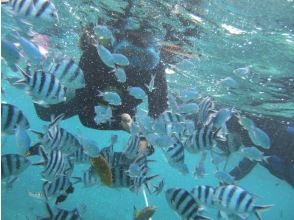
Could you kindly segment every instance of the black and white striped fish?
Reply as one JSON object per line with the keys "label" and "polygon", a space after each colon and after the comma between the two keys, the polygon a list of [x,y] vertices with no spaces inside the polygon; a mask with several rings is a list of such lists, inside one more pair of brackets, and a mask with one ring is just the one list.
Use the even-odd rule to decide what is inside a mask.
{"label": "black and white striped fish", "polygon": [[72,158],[73,162],[78,164],[89,163],[90,163],[90,159],[91,157],[87,155],[84,151],[83,147],[79,147],[78,150],[77,150],[73,153],[68,156],[71,158]]}
{"label": "black and white striped fish", "polygon": [[84,88],[85,86],[85,81],[83,72],[79,67],[74,61],[72,58],[65,58],[56,64],[53,64],[50,68],[49,72],[57,77],[62,84],[67,88],[75,89]]}
{"label": "black and white striped fish", "polygon": [[205,125],[206,124],[211,120],[210,115],[210,114],[214,109],[214,102],[212,102],[211,97],[204,97],[206,98],[202,99],[199,105],[199,115],[198,120],[199,124]]}
{"label": "black and white striped fish", "polygon": [[141,136],[138,134],[136,135],[134,135],[130,136],[130,137],[126,146],[123,151],[124,155],[129,159],[135,159],[138,154],[139,150],[139,145],[141,140]]}
{"label": "black and white striped fish", "polygon": [[141,154],[130,164],[128,170],[126,171],[128,175],[132,177],[143,176],[147,174],[148,170],[148,162],[147,157],[143,154]]}
{"label": "black and white striped fish", "polygon": [[197,202],[194,198],[189,192],[184,189],[178,188],[171,188],[165,191],[165,193],[166,199],[171,209],[172,209],[182,218],[186,220],[199,220],[201,219],[206,220],[210,219],[210,218],[199,215],[199,211],[201,211],[201,210]]}
{"label": "black and white striped fish", "polygon": [[83,172],[83,176],[81,177],[71,177],[78,181],[83,183],[84,187],[89,187],[100,184],[100,180],[96,174],[92,166],[91,167]]}
{"label": "black and white striped fish", "polygon": [[27,129],[30,127],[29,123],[27,119],[21,110],[17,107],[13,105],[6,103],[1,103],[1,133],[4,134],[14,134],[18,125],[25,129]]}
{"label": "black and white striped fish", "polygon": [[265,210],[272,207],[272,205],[257,205],[254,203],[254,199],[253,195],[249,193],[245,190],[235,185],[226,185],[224,186],[220,186],[215,189],[214,197],[213,200],[218,209],[222,210],[222,216],[226,213],[230,214],[231,213],[239,215],[246,214],[250,215],[250,214],[254,213],[259,220],[261,220],[262,219],[259,213],[259,211]]}
{"label": "black and white striped fish", "polygon": [[40,162],[32,164],[35,165],[42,165],[44,166],[44,170],[41,172],[41,176],[47,180],[52,181],[53,181],[63,175],[64,175],[65,170],[66,166],[66,160],[64,154],[59,150],[52,150],[47,153],[49,154],[46,154],[42,147],[40,147],[39,154],[41,155],[42,159]]}
{"label": "black and white striped fish", "polygon": [[72,187],[72,184],[68,176],[61,176],[51,182],[47,181],[44,182],[42,187],[43,191],[43,193],[47,199],[50,198],[54,197],[54,198],[59,196],[62,195],[66,195],[69,188]]}
{"label": "black and white striped fish", "polygon": [[53,119],[44,133],[33,131],[38,137],[45,150],[48,151],[53,150],[51,149],[61,150],[64,154],[69,155],[75,152],[80,148],[82,147],[79,142],[79,141],[76,136],[72,134],[64,129],[59,127],[59,123],[62,119],[64,115],[61,115]]}
{"label": "black and white striped fish", "polygon": [[199,185],[192,189],[191,193],[196,200],[199,204],[204,205],[210,207],[214,207],[214,193],[215,189],[213,187],[205,185]]}
{"label": "black and white striped fish", "polygon": [[112,177],[112,187],[118,187],[118,188],[122,187],[129,188],[132,184],[133,181],[131,180],[132,178],[126,173],[127,167],[125,166],[117,166],[111,169]]}
{"label": "black and white striped fish", "polygon": [[17,176],[29,167],[31,163],[27,158],[21,155],[15,154],[6,154],[1,156],[1,176],[3,180],[6,179]]}
{"label": "black and white striped fish", "polygon": [[64,87],[60,82],[54,75],[47,73],[43,71],[35,71],[35,72],[31,74],[26,72],[19,67],[18,68],[21,72],[23,74],[24,78],[14,83],[17,84],[27,84],[29,93],[32,97],[33,101],[41,105],[56,104],[63,102],[66,100],[66,95],[65,97],[66,92]]}
{"label": "black and white striped fish", "polygon": [[184,145],[186,150],[191,153],[197,153],[201,151],[208,150],[212,149],[217,143],[216,141],[218,138],[217,134],[218,136],[219,129],[215,131],[211,125],[206,125],[198,128],[194,131],[190,137],[188,137]]}
{"label": "black and white striped fish", "polygon": [[43,217],[39,217],[36,219],[41,220],[79,220],[81,219],[81,215],[86,211],[86,206],[83,204],[81,204],[76,208],[72,210],[67,210],[59,208],[55,208],[54,206],[54,209],[51,208],[47,202],[46,205],[46,209],[49,216]]}
{"label": "black and white striped fish", "polygon": [[150,191],[148,183],[153,179],[159,176],[160,175],[145,176],[147,175],[142,175],[138,176],[132,177],[132,184],[131,182],[130,190],[135,192],[138,193],[143,185],[145,185],[147,187],[148,191]]}
{"label": "black and white striped fish", "polygon": [[12,10],[16,16],[19,16],[27,18],[31,18],[40,19],[44,21],[54,22],[54,23],[58,22],[58,16],[57,11],[53,3],[49,0],[9,0],[9,6],[10,4]]}
{"label": "black and white striped fish", "polygon": [[173,132],[180,133],[184,131],[184,118],[181,114],[170,112],[172,111],[166,111],[162,113],[161,116],[165,122],[166,132],[167,135],[171,135],[172,133]]}
{"label": "black and white striped fish", "polygon": [[187,166],[185,163],[184,158],[184,147],[180,140],[176,137],[174,137],[176,136],[172,137],[174,141],[174,144],[166,149],[165,151],[163,148],[163,151],[166,157],[169,164],[179,170],[182,174],[186,174],[190,172],[189,171]]}

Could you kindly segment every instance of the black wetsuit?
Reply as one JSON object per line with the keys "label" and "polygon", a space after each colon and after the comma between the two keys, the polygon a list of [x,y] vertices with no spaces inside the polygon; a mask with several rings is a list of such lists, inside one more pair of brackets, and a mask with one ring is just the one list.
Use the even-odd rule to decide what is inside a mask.
{"label": "black wetsuit", "polygon": [[[283,119],[275,119],[261,118],[249,116],[254,121],[255,125],[265,131],[269,136],[271,140],[271,145],[270,149],[265,149],[258,147],[259,150],[263,151],[265,156],[270,156],[267,160],[259,163],[268,169],[271,173],[279,178],[283,179],[289,183],[294,188],[294,134],[287,131],[289,125],[282,123]],[[236,180],[239,180],[246,176],[255,166],[257,162],[244,158],[235,168],[231,170],[230,174],[235,177]],[[240,133],[242,137],[242,141],[245,146],[251,146],[255,145],[251,142],[247,132],[243,129],[241,129]],[[236,123],[234,118],[229,124],[229,126],[235,124],[235,125],[228,129],[233,130],[236,128]],[[290,125],[293,126],[294,124]]]}
{"label": "black wetsuit", "polygon": [[[79,114],[80,121],[84,126],[96,129],[117,130],[123,129],[120,123],[121,120],[120,115],[123,113],[127,113],[134,116],[137,105],[141,103],[141,100],[136,99],[128,93],[127,88],[130,86],[137,86],[142,88],[148,96],[148,105],[149,115],[153,117],[159,116],[167,107],[167,85],[163,63],[160,62],[153,70],[137,71],[134,69],[126,68],[127,79],[125,83],[118,82],[113,73],[110,72],[112,69],[105,65],[101,60],[97,52],[97,48],[90,44],[89,44],[84,48],[79,65],[83,71],[86,83],[86,87],[82,89],[77,89],[75,97],[67,102],[52,105],[48,108],[35,104],[35,108],[38,116],[43,120],[49,121],[51,115],[59,115],[63,113],[65,114],[65,119]],[[94,120],[95,114],[94,107],[100,104],[107,104],[100,95],[98,96],[99,91],[115,91],[120,95],[122,102],[122,106],[112,106],[113,116],[111,123],[104,123],[97,125]],[[151,94],[144,85],[149,83],[151,79],[151,75],[156,73],[155,82],[155,89]]]}

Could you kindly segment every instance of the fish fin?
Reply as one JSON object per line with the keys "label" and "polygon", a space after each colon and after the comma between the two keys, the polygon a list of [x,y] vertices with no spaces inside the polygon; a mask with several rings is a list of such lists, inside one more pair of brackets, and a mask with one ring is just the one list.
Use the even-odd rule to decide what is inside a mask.
{"label": "fish fin", "polygon": [[15,86],[25,84],[27,84],[27,80],[25,79],[21,79],[16,81],[12,84]]}
{"label": "fish fin", "polygon": [[138,211],[134,205],[133,208],[133,219],[136,219]]}
{"label": "fish fin", "polygon": [[198,215],[197,216],[195,219],[198,220],[212,220],[212,219],[206,216]]}
{"label": "fish fin", "polygon": [[254,213],[256,216],[258,220],[262,220],[262,218],[259,212],[260,211],[265,211],[265,210],[270,208],[274,205],[257,205],[255,206],[254,207]]}
{"label": "fish fin", "polygon": [[36,163],[31,164],[34,166],[42,165],[46,165],[48,160],[47,156],[43,148],[41,146],[39,149],[39,153],[42,159],[42,160]]}
{"label": "fish fin", "polygon": [[16,180],[19,178],[15,176],[16,177],[9,177],[9,178],[6,182],[6,189],[7,191],[11,189],[12,189],[13,183],[17,181]]}
{"label": "fish fin", "polygon": [[69,178],[73,179],[72,184],[76,184],[82,182],[82,178],[80,177],[71,177]]}
{"label": "fish fin", "polygon": [[31,156],[38,155],[39,153],[39,148],[41,147],[41,143],[39,142],[35,144],[29,147],[29,148],[25,153],[25,155],[26,157]]}
{"label": "fish fin", "polygon": [[54,214],[53,216],[53,211],[48,203],[47,202],[45,203],[46,209],[46,210],[48,213],[50,217],[50,219],[53,219]]}
{"label": "fish fin", "polygon": [[42,106],[43,107],[48,108],[51,106],[43,100],[40,100],[32,99],[32,102]]}
{"label": "fish fin", "polygon": [[25,71],[20,67],[16,64],[15,65],[18,70],[20,70],[20,71],[26,80],[31,77],[30,73],[29,73]]}
{"label": "fish fin", "polygon": [[226,212],[222,211],[219,211],[220,216],[222,219],[229,220],[229,218]]}
{"label": "fish fin", "polygon": [[44,134],[41,132],[33,130],[29,130],[32,132],[37,135],[38,138],[41,139],[43,138]]}

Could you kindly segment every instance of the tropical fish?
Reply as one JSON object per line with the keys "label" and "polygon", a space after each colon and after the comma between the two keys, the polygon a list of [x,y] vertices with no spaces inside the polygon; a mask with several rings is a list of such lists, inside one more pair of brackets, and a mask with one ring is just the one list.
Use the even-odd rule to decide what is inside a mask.
{"label": "tropical fish", "polygon": [[115,76],[116,76],[117,81],[121,83],[125,83],[127,79],[127,77],[125,71],[122,67],[116,67],[113,71]]}
{"label": "tropical fish", "polygon": [[20,67],[18,67],[24,77],[24,79],[17,81],[16,84],[25,84],[30,87],[29,88],[29,92],[33,99],[33,101],[39,104],[42,104],[46,106],[49,104],[55,104],[63,102],[66,100],[65,95],[65,88],[55,76],[44,72],[42,71],[37,71],[32,74],[24,72]]}
{"label": "tropical fish", "polygon": [[84,152],[89,156],[94,157],[98,156],[99,152],[99,148],[97,143],[95,141],[88,138],[83,137],[81,133],[81,131],[79,131],[78,138],[79,141],[82,147]]}
{"label": "tropical fish", "polygon": [[166,149],[165,151],[163,148],[163,151],[167,159],[169,164],[173,167],[174,167],[184,175],[189,173],[188,167],[187,166],[184,161],[184,147],[180,140],[178,138],[174,137],[173,136],[174,142],[174,144]]}
{"label": "tropical fish", "polygon": [[211,113],[214,109],[214,101],[213,103],[210,97],[204,97],[206,98],[202,99],[199,105],[199,115],[198,120],[200,124],[205,124],[210,121],[210,115]]}
{"label": "tropical fish", "polygon": [[1,133],[4,134],[14,134],[16,130],[17,126],[19,126],[25,129],[28,129],[30,126],[28,120],[23,113],[19,108],[13,105],[6,103],[1,102]]}
{"label": "tropical fish", "polygon": [[163,179],[157,184],[159,185],[152,185],[153,189],[151,193],[154,194],[158,195],[159,194],[161,193],[164,187],[164,180]]}
{"label": "tropical fish", "polygon": [[138,87],[128,87],[127,91],[128,91],[129,94],[137,99],[138,99],[142,100],[146,98],[147,96],[145,92],[142,88]]}
{"label": "tropical fish", "polygon": [[51,150],[48,154],[48,156],[45,152],[41,146],[39,154],[41,155],[42,160],[39,162],[32,164],[33,165],[42,165],[44,166],[44,170],[41,173],[42,177],[50,181],[53,181],[63,175],[64,175],[65,167],[66,160],[64,155],[61,151],[57,150]]}
{"label": "tropical fish", "polygon": [[61,195],[67,195],[69,191],[73,191],[72,183],[71,182],[68,176],[61,176],[51,182],[47,181],[44,182],[42,188],[42,192],[43,192],[46,199],[53,198],[55,198]]}
{"label": "tropical fish", "polygon": [[123,154],[129,159],[135,159],[138,154],[139,150],[139,145],[141,140],[141,136],[139,135],[131,135],[126,146],[123,151]]}
{"label": "tropical fish", "polygon": [[18,39],[20,43],[21,47],[25,54],[28,59],[29,63],[34,65],[39,66],[41,62],[43,62],[45,58],[43,54],[41,52],[38,46],[29,40],[22,36],[18,35]]}
{"label": "tropical fish", "polygon": [[58,16],[57,11],[53,3],[49,0],[40,0],[36,1],[32,0],[9,0],[9,4],[11,7],[13,12],[18,16],[20,16],[26,18],[30,18],[39,19],[43,21],[47,21],[53,23],[59,22],[58,21]]}
{"label": "tropical fish", "polygon": [[136,177],[142,175],[146,175],[148,170],[148,164],[147,166],[148,161],[146,156],[143,154],[141,154],[130,164],[128,170],[126,170],[126,173],[131,177]]}
{"label": "tropical fish", "polygon": [[5,39],[1,39],[1,57],[3,57],[7,63],[10,68],[15,72],[18,70],[16,66],[14,65],[19,61],[20,57],[19,49],[13,44],[15,43],[8,41],[10,40]]}
{"label": "tropical fish", "polygon": [[27,133],[24,127],[23,126],[18,124],[16,128],[15,135],[16,139],[16,143],[20,150],[22,154],[24,154],[29,150],[31,142],[30,136]]}
{"label": "tropical fish", "polygon": [[178,188],[169,188],[165,193],[166,199],[171,209],[175,211],[181,218],[186,219],[201,219],[206,220],[210,219],[210,218],[199,215],[199,213],[201,209],[196,200],[193,196],[191,196],[193,195],[184,189]]}
{"label": "tropical fish", "polygon": [[193,175],[195,178],[204,177],[206,173],[204,164],[207,154],[206,150],[205,152],[204,150],[202,153],[201,151],[201,156],[198,164],[195,168]]}
{"label": "tropical fish", "polygon": [[98,43],[103,45],[106,46],[112,46],[115,40],[111,31],[107,26],[101,25],[96,25],[93,29],[93,30],[97,37]]}
{"label": "tropical fish", "polygon": [[201,185],[194,187],[191,192],[191,193],[196,200],[199,204],[204,205],[210,207],[214,207],[214,191],[215,191],[214,187],[213,187],[206,185]]}
{"label": "tropical fish", "polygon": [[69,155],[69,156],[73,161],[73,162],[78,164],[81,163],[90,163],[90,158],[91,158],[88,154],[87,155],[84,151],[83,147],[79,147],[75,152]]}
{"label": "tropical fish", "polygon": [[223,109],[218,110],[215,114],[212,120],[213,126],[218,129],[219,128],[220,128],[224,127],[227,121],[230,120],[233,115],[233,110],[226,108],[221,108]]}
{"label": "tropical fish", "polygon": [[85,187],[89,187],[100,184],[100,181],[97,175],[96,175],[95,171],[92,166],[91,167],[83,172],[83,176],[81,177],[70,177],[72,178],[79,182],[82,182],[84,186]]}
{"label": "tropical fish", "polygon": [[128,58],[125,56],[121,54],[112,54],[113,58],[115,64],[119,66],[128,66],[130,64]]}
{"label": "tropical fish", "polygon": [[261,129],[257,127],[253,127],[247,131],[251,140],[254,144],[261,147],[265,149],[269,149],[271,146],[271,141],[267,133],[265,132]]}
{"label": "tropical fish", "polygon": [[215,189],[214,198],[214,202],[216,206],[217,207],[221,210],[222,214],[222,215],[226,216],[227,214],[225,213],[233,213],[241,216],[242,214],[246,214],[250,215],[250,214],[254,213],[259,220],[261,220],[262,219],[259,213],[259,211],[265,210],[270,208],[273,206],[271,205],[256,205],[254,202],[254,197],[249,193],[240,187],[233,185],[227,185],[225,186],[220,186]]}
{"label": "tropical fish", "polygon": [[233,176],[232,176],[228,173],[224,171],[216,171],[215,174],[214,174],[217,179],[222,183],[229,184],[233,184],[235,181]]}
{"label": "tropical fish", "polygon": [[260,162],[267,158],[263,155],[265,154],[259,150],[255,147],[245,147],[240,150],[241,154],[249,159],[249,160],[254,161],[258,161]]}
{"label": "tropical fish", "polygon": [[149,220],[154,214],[156,210],[156,207],[154,206],[148,206],[146,207],[142,210],[137,210],[135,206],[134,205],[134,209],[133,218],[135,220]]}
{"label": "tropical fish", "polygon": [[214,130],[211,125],[204,125],[206,126],[200,127],[194,131],[192,135],[187,139],[184,145],[186,150],[191,153],[196,153],[205,150],[209,150],[213,148],[216,144],[217,143],[216,141],[218,138],[218,134],[219,130]]}
{"label": "tropical fish", "polygon": [[114,58],[110,51],[102,45],[98,45],[96,46],[98,54],[104,64],[109,67],[114,68],[115,68]]}
{"label": "tropical fish", "polygon": [[146,83],[145,85],[149,92],[151,93],[157,88],[153,85],[155,85],[155,81],[156,73],[151,75],[151,79],[148,85]]}
{"label": "tropical fish", "polygon": [[17,176],[25,170],[31,165],[31,162],[25,157],[21,155],[17,154],[5,154],[1,156],[1,176],[4,181],[5,179]]}
{"label": "tropical fish", "polygon": [[106,106],[97,105],[99,106],[95,106],[95,111],[96,115],[94,119],[97,125],[104,123],[110,122],[112,117],[112,110],[110,106],[106,107]]}
{"label": "tropical fish", "polygon": [[121,98],[120,97],[118,93],[112,91],[108,91],[102,92],[100,90],[98,96],[102,96],[104,100],[105,101],[107,102],[111,105],[118,106],[122,104]]}
{"label": "tropical fish", "polygon": [[85,80],[83,72],[79,67],[74,61],[72,58],[64,58],[59,62],[55,64],[52,64],[49,68],[49,73],[50,73],[56,76],[59,80],[66,88],[75,89],[84,88],[85,86]]}

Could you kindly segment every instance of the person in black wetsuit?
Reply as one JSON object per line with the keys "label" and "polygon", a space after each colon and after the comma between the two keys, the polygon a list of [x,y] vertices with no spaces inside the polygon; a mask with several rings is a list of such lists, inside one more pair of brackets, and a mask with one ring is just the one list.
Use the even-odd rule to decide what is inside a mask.
{"label": "person in black wetsuit", "polygon": [[[252,116],[248,116],[254,121],[255,125],[265,131],[269,136],[271,140],[271,145],[270,149],[266,149],[258,147],[259,150],[263,152],[265,156],[270,156],[265,160],[259,163],[268,169],[270,173],[271,173],[279,178],[284,180],[294,187],[294,123],[293,121],[289,123],[283,122],[283,119],[277,118],[260,118]],[[245,177],[256,166],[258,162],[254,161],[244,158],[237,166],[230,171],[230,175],[232,175],[237,181]],[[227,124],[229,130],[236,132],[241,135],[241,140],[244,146],[254,146],[246,130],[242,128],[237,119],[234,116]]]}
{"label": "person in black wetsuit", "polygon": [[[82,55],[80,59],[79,65],[84,74],[86,84],[85,88],[77,89],[75,93],[75,97],[64,103],[52,105],[48,108],[35,104],[35,108],[38,115],[42,120],[50,121],[51,115],[55,115],[65,114],[64,119],[77,115],[83,125],[90,128],[108,130],[128,130],[121,122],[121,115],[125,115],[131,118],[135,115],[136,108],[141,102],[141,100],[136,99],[128,93],[127,89],[130,85],[140,87],[144,90],[148,97],[148,105],[149,115],[155,118],[167,109],[167,85],[164,66],[159,57],[159,51],[154,47],[152,51],[148,50],[153,47],[150,44],[150,34],[146,32],[142,29],[138,30],[128,30],[119,36],[116,43],[111,50],[123,54],[129,58],[130,65],[125,68],[127,79],[125,83],[118,82],[113,73],[110,73],[113,69],[104,64],[98,54],[97,49],[94,45],[94,38],[95,34],[93,30],[94,24],[89,24],[86,28],[80,39],[80,47],[82,51]],[[106,91],[116,91],[120,96],[123,103],[119,106],[111,106],[113,118],[110,123],[108,122],[97,125],[94,120],[95,114],[95,106],[100,105],[108,105],[101,96],[98,96],[98,90],[103,92]],[[155,89],[150,93],[144,84],[149,84],[152,75],[156,74],[155,79]],[[129,49],[132,51],[139,51],[139,54],[123,53]],[[124,50],[120,51],[120,42],[124,42]],[[141,56],[143,59],[136,59]]]}

